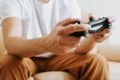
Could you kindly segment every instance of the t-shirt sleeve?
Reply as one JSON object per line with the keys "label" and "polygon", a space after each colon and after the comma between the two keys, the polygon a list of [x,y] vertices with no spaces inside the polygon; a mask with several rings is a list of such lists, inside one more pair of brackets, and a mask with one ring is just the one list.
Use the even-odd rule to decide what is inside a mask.
{"label": "t-shirt sleeve", "polygon": [[75,18],[81,18],[81,10],[79,5],[77,1],[78,0],[69,0],[71,1],[70,5],[71,4],[69,7],[69,8],[71,12],[70,11],[70,16],[68,17]]}
{"label": "t-shirt sleeve", "polygon": [[21,14],[20,13],[21,11],[20,6],[18,2],[18,0],[0,0],[0,24],[1,24],[3,20],[9,17],[12,17],[21,18]]}

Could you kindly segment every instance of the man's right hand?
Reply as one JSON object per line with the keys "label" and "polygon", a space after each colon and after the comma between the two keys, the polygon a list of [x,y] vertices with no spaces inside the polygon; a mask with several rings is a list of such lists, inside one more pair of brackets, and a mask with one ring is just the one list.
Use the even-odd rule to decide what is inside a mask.
{"label": "man's right hand", "polygon": [[67,49],[74,48],[75,48],[76,45],[80,43],[81,37],[78,37],[70,36],[71,33],[81,31],[85,31],[90,29],[90,25],[84,24],[74,24],[79,21],[79,19],[69,18],[71,19],[67,19],[59,22],[49,35],[47,36],[46,37],[44,41],[45,45],[45,49],[49,52],[56,53],[54,54],[61,55],[67,52],[69,50]]}

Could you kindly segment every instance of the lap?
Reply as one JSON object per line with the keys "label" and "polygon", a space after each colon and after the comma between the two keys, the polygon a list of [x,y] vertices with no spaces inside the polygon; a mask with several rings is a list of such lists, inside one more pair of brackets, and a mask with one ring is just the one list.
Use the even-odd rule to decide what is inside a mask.
{"label": "lap", "polygon": [[87,76],[86,77],[89,75],[89,72],[97,72],[94,70],[98,70],[99,72],[99,68],[104,70],[105,68],[106,70],[107,62],[107,61],[102,55],[98,54],[92,54],[82,55],[76,54],[72,53],[74,54],[69,54],[56,56],[50,59],[47,63],[45,67],[45,71],[62,71],[70,73],[73,77],[74,75],[74,78],[78,79],[83,76]]}
{"label": "lap", "polygon": [[57,55],[49,58],[36,57],[28,58],[22,58],[11,55],[5,54],[1,56],[0,57],[0,65],[10,64],[14,63],[15,64],[19,64],[31,66],[35,66],[36,64],[36,66],[39,70],[41,72],[47,70],[51,69],[50,68],[50,67],[55,69],[55,67],[57,71],[57,68],[62,67],[66,67],[70,66],[69,67],[79,63],[80,65],[80,63],[83,64],[83,62],[86,62],[90,60],[91,59],[102,59],[106,60],[105,59],[102,55],[98,54],[93,54],[81,55],[73,53],[70,54],[61,55]]}
{"label": "lap", "polygon": [[61,70],[66,68],[70,68],[80,65],[85,65],[83,64],[91,61],[92,63],[93,60],[100,61],[106,61],[106,60],[102,55],[95,53],[97,54],[93,54],[81,55],[73,53],[69,54],[68,54],[56,56],[50,59],[49,60],[46,65],[46,70],[49,70],[47,71],[52,70]]}

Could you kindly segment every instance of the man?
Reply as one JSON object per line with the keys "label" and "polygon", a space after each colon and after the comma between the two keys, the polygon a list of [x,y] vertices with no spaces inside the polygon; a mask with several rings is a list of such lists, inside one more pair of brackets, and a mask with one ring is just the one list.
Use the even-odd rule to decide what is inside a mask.
{"label": "man", "polygon": [[[80,79],[81,80],[109,80],[109,74],[107,62],[105,58],[99,54],[90,54],[93,49],[96,43],[104,41],[110,34],[111,33],[109,29],[106,29],[99,33],[93,34],[94,35],[89,35],[88,38],[83,39],[83,37],[78,37],[70,36],[71,33],[78,31],[85,31],[90,29],[90,25],[84,24],[74,24],[79,21],[80,15],[80,10],[76,0],[0,0],[0,12],[1,22],[4,40],[5,46],[8,54],[5,54],[0,57],[0,80],[28,80],[28,78],[38,72],[51,71],[64,71],[70,73],[76,80]],[[111,21],[111,19],[108,20]]]}

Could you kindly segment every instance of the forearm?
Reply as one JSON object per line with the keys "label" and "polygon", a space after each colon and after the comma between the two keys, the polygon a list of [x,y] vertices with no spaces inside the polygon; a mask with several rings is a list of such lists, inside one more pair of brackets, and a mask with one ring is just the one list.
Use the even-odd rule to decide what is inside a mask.
{"label": "forearm", "polygon": [[14,55],[21,57],[29,57],[41,54],[48,52],[45,50],[44,40],[44,37],[40,38],[32,39],[28,40],[21,37],[7,37],[9,38],[5,39],[5,45],[8,53]]}
{"label": "forearm", "polygon": [[95,48],[96,42],[92,39],[87,38],[76,48],[75,52],[76,50],[76,53],[81,54],[86,54],[90,52]]}

